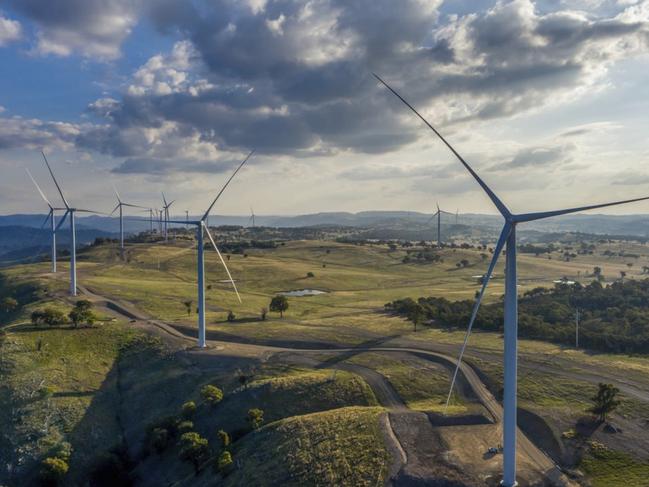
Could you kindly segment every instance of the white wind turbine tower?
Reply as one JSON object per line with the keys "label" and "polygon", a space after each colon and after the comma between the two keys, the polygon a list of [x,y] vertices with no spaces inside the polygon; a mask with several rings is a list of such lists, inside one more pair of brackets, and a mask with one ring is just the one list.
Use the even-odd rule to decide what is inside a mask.
{"label": "white wind turbine tower", "polygon": [[25,168],[26,171],[30,179],[31,179],[42,198],[49,207],[49,212],[40,228],[42,228],[49,218],[51,225],[51,273],[56,273],[57,269],[56,236],[55,211],[61,210],[62,211],[67,208],[63,208],[53,207],[27,168]]}
{"label": "white wind turbine tower", "polygon": [[505,222],[493,254],[491,262],[483,280],[482,287],[475,303],[453,377],[446,403],[449,403],[462,358],[483,296],[498,259],[506,243],[504,318],[504,390],[503,407],[504,411],[503,424],[503,479],[501,485],[511,487],[517,485],[516,476],[517,384],[517,333],[518,329],[517,296],[516,229],[518,224],[566,214],[645,200],[649,197],[645,197],[567,209],[514,215],[441,134],[400,95],[378,76],[373,75],[426,124],[456,157],[486,193],[503,217]]}
{"label": "white wind turbine tower", "polygon": [[440,208],[438,203],[436,203],[437,210],[431,217],[429,221],[430,222],[433,218],[437,217],[437,233],[438,247],[442,248],[441,235],[441,215],[444,214],[452,215],[452,213],[442,210]]}
{"label": "white wind turbine tower", "polygon": [[251,212],[251,216],[249,219],[249,224],[251,221],[252,225],[252,228],[255,228],[255,216],[254,211],[252,207],[250,207]]}
{"label": "white wind turbine tower", "polygon": [[115,211],[119,210],[119,216],[120,238],[120,248],[123,252],[124,248],[124,244],[123,211],[123,207],[130,207],[143,209],[148,211],[148,209],[142,206],[126,203],[122,201],[118,192],[114,185],[113,186],[114,192],[117,199],[118,203],[115,208],[111,212],[109,216],[111,216]]}
{"label": "white wind turbine tower", "polygon": [[66,217],[70,218],[71,243],[70,256],[70,293],[73,297],[77,295],[76,282],[76,240],[75,217],[76,212],[101,214],[101,212],[90,210],[71,207],[70,206],[64,196],[44,153],[41,152],[46,165],[65,206],[65,212],[55,229],[55,231],[59,229],[65,221]]}
{"label": "white wind turbine tower", "polygon": [[169,213],[169,209],[171,206],[175,201],[175,200],[170,201],[172,202],[167,203],[164,193],[165,192],[162,192],[162,196],[164,205],[163,204],[164,218],[164,237],[166,242],[168,239],[168,233]]}
{"label": "white wind turbine tower", "polygon": [[206,347],[205,314],[205,296],[204,259],[204,233],[207,235],[221,262],[227,274],[239,301],[241,301],[236,285],[224,260],[210,232],[206,222],[210,212],[219,198],[232,180],[241,168],[254,153],[254,149],[248,155],[239,165],[216,196],[199,221],[177,221],[169,220],[169,223],[183,224],[188,225],[195,225],[197,233],[197,268],[198,302],[198,346],[202,348]]}

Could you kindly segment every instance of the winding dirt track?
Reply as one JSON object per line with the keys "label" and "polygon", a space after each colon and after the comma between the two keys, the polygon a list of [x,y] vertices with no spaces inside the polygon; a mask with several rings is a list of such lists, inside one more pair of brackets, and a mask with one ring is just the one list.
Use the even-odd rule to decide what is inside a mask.
{"label": "winding dirt track", "polygon": [[[309,354],[318,353],[343,353],[384,352],[413,353],[420,356],[429,357],[450,367],[455,366],[455,359],[445,354],[424,349],[409,347],[362,346],[345,348],[307,348],[274,346],[259,344],[240,343],[236,341],[208,340],[210,347],[204,350],[196,349],[201,353],[213,353],[215,348],[221,350],[229,346],[243,347],[264,357],[277,353]],[[132,320],[143,321],[153,325],[181,340],[195,344],[195,338],[183,333],[174,327],[160,320],[154,320],[132,306],[98,294],[83,286],[78,286],[79,290],[90,299],[120,315]],[[517,435],[519,451],[523,452],[552,485],[571,485],[551,459],[531,442],[519,428]],[[503,408],[488,390],[472,367],[462,362],[461,372],[476,396],[492,416],[496,423],[502,423]],[[382,376],[370,369],[359,374],[365,377],[374,389],[377,398],[386,407],[397,410],[405,408],[405,404],[392,387]],[[373,377],[373,373],[381,377]]]}

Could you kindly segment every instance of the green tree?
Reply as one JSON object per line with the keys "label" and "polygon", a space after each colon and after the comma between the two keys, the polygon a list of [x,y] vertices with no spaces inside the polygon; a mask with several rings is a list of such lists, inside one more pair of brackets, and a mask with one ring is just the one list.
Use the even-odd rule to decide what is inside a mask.
{"label": "green tree", "polygon": [[0,300],[0,309],[6,313],[9,313],[15,311],[18,307],[18,301],[15,299],[11,297],[5,297]]}
{"label": "green tree", "polygon": [[287,297],[282,295],[277,295],[272,298],[269,307],[271,311],[280,313],[280,317],[283,317],[283,312],[287,310],[289,306]]}
{"label": "green tree", "polygon": [[187,301],[183,301],[183,305],[186,307],[187,315],[190,316],[191,314],[192,304],[192,300],[185,300]]}
{"label": "green tree", "polygon": [[232,455],[228,450],[222,451],[217,460],[217,470],[223,474],[227,474],[232,467],[233,463]]}
{"label": "green tree", "polygon": [[620,390],[611,384],[599,383],[599,388],[597,394],[591,398],[594,404],[588,411],[596,415],[597,415],[599,422],[605,422],[609,414],[613,412],[619,405],[620,401],[616,398]]}
{"label": "green tree", "polygon": [[221,429],[222,430],[219,430],[217,434],[219,438],[221,445],[224,450],[228,448],[229,447],[231,443],[231,439],[228,433],[225,431]]}
{"label": "green tree", "polygon": [[169,445],[170,437],[169,431],[165,428],[154,428],[150,435],[150,441],[151,445],[158,454],[162,453]]}
{"label": "green tree", "polygon": [[247,419],[250,424],[252,429],[257,430],[263,423],[263,417],[264,413],[263,410],[256,408],[252,408],[248,410]]}
{"label": "green tree", "polygon": [[68,463],[63,459],[55,457],[46,457],[41,464],[41,478],[47,483],[54,484],[54,485],[58,484],[67,473],[69,469]]}
{"label": "green tree", "polygon": [[[55,326],[63,324],[66,322],[65,314],[61,311],[54,308],[46,308],[38,315],[37,324],[44,324],[50,326]],[[32,314],[32,322],[33,320],[33,313]]]}
{"label": "green tree", "polygon": [[230,310],[228,311],[227,320],[229,322],[234,322],[236,318],[235,314]]}
{"label": "green tree", "polygon": [[268,310],[266,307],[262,307],[260,311],[260,315],[261,321],[265,321],[267,316]]}
{"label": "green tree", "polygon": [[93,304],[87,300],[78,300],[75,304],[75,306],[68,316],[72,322],[75,327],[80,324],[84,323],[89,326],[93,324],[96,318],[92,311]]}
{"label": "green tree", "polygon": [[220,402],[223,398],[223,391],[219,387],[212,385],[205,385],[201,390],[201,394],[204,399],[209,405],[214,406]]}
{"label": "green tree", "polygon": [[183,418],[187,419],[191,419],[194,415],[196,410],[196,406],[195,402],[191,401],[186,401],[181,407],[181,414]]}
{"label": "green tree", "polygon": [[180,442],[180,449],[179,456],[181,460],[191,462],[194,467],[195,474],[198,474],[200,465],[208,459],[210,454],[208,440],[202,437],[197,432],[188,432],[181,435]]}

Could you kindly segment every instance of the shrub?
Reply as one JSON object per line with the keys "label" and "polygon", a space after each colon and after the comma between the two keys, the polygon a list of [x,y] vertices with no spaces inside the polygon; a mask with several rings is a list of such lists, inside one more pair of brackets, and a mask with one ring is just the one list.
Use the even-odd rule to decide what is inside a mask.
{"label": "shrub", "polygon": [[5,297],[0,300],[0,310],[5,311],[3,312],[9,313],[16,310],[18,307],[18,301],[15,299],[11,297]]}
{"label": "shrub", "polygon": [[219,438],[221,445],[224,450],[228,448],[231,444],[231,440],[229,435],[226,431],[222,430],[219,430],[217,434]]}
{"label": "shrub", "polygon": [[223,398],[223,391],[216,386],[212,385],[205,385],[201,390],[201,394],[204,399],[209,405],[213,406],[219,403]]}
{"label": "shrub", "polygon": [[188,419],[192,418],[194,416],[196,409],[196,404],[192,401],[188,401],[183,404],[181,408],[181,414],[183,418]]}
{"label": "shrub", "polygon": [[218,457],[217,462],[217,470],[223,474],[227,474],[231,470],[233,463],[232,454],[227,450],[222,452]]}
{"label": "shrub", "polygon": [[180,422],[177,427],[177,430],[179,434],[183,434],[183,433],[191,431],[194,429],[194,425],[193,421],[187,420]]}
{"label": "shrub", "polygon": [[47,483],[56,485],[65,476],[69,469],[68,463],[63,459],[55,457],[46,457],[41,464],[41,478]]}
{"label": "shrub", "polygon": [[228,311],[227,320],[229,322],[234,322],[236,318],[235,314],[230,310]]}
{"label": "shrub", "polygon": [[256,408],[252,408],[248,410],[247,420],[250,424],[251,428],[254,430],[258,429],[263,423],[263,414],[264,414],[263,410]]}
{"label": "shrub", "polygon": [[39,310],[32,312],[31,316],[31,320],[34,325],[43,325],[54,326],[64,324],[66,320],[64,313],[56,309],[52,308],[46,308],[43,310]]}
{"label": "shrub", "polygon": [[156,428],[151,432],[149,440],[151,445],[155,451],[159,454],[163,452],[169,445],[170,437],[169,431],[164,428]]}
{"label": "shrub", "polygon": [[95,317],[91,310],[92,306],[91,302],[87,300],[80,300],[76,302],[76,303],[74,308],[69,312],[68,316],[70,320],[76,328],[80,324],[84,323],[89,326],[93,324],[96,318]]}
{"label": "shrub", "polygon": [[315,277],[315,274],[312,272],[307,272],[306,276],[307,278],[311,278]]}
{"label": "shrub", "polygon": [[196,475],[198,473],[200,465],[209,457],[209,449],[208,440],[202,437],[197,432],[189,432],[182,434],[180,440],[181,448],[179,454],[181,460],[192,462]]}
{"label": "shrub", "polygon": [[262,307],[260,311],[260,315],[261,321],[265,321],[267,316],[268,310],[266,307]]}

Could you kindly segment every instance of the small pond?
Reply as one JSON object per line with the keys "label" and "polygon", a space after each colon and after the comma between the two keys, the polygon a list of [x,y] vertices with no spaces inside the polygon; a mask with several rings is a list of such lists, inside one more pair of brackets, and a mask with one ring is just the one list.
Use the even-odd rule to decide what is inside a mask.
{"label": "small pond", "polygon": [[299,289],[301,290],[282,291],[277,294],[290,297],[313,296],[328,293],[325,291],[314,289]]}

